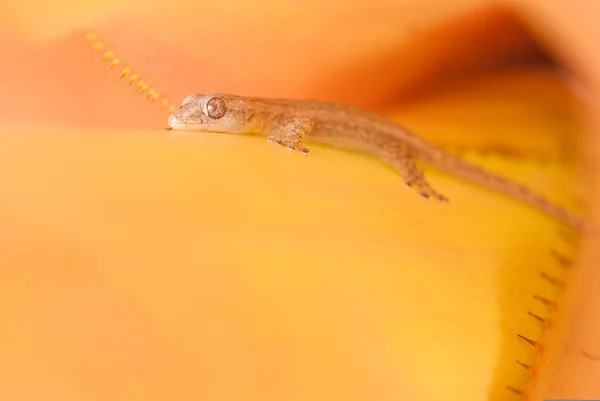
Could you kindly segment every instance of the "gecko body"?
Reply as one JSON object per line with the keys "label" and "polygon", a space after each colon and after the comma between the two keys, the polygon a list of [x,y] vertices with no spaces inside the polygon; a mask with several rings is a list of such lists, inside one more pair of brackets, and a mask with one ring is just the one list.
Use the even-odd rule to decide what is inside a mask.
{"label": "gecko body", "polygon": [[169,129],[234,134],[257,134],[265,136],[274,144],[307,154],[309,150],[304,146],[304,140],[336,146],[351,150],[365,151],[376,156],[396,169],[406,185],[414,189],[423,197],[448,202],[448,198],[429,184],[416,161],[421,161],[451,175],[495,191],[524,203],[578,231],[587,231],[589,227],[579,218],[523,185],[486,170],[445,151],[400,125],[377,114],[340,104],[308,100],[268,99],[218,93],[207,95],[200,94],[187,96],[182,103],[170,116],[168,121]]}

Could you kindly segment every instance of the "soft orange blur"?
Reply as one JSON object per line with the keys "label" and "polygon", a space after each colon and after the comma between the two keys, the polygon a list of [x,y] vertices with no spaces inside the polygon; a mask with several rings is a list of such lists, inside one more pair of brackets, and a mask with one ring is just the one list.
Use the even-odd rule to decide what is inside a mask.
{"label": "soft orange blur", "polygon": [[[597,5],[591,1],[560,2],[514,1],[512,12],[485,0],[411,2],[407,0],[277,2],[272,0],[81,2],[62,0],[49,6],[13,0],[0,4],[0,181],[3,193],[0,211],[1,320],[8,323],[0,334],[0,399],[5,400],[207,399],[216,400],[358,400],[511,399],[513,387],[533,400],[563,397],[600,397],[596,356],[600,354],[599,273],[591,267],[598,259],[593,246],[575,247],[557,235],[553,225],[532,212],[431,171],[432,181],[452,194],[454,213],[411,195],[385,167],[368,158],[324,148],[305,159],[274,151],[252,138],[165,136],[161,130],[168,114],[161,101],[176,105],[188,93],[218,91],[267,96],[322,98],[383,111],[438,143],[459,148],[467,156],[572,204],[578,152],[597,160],[594,112],[600,80],[600,52],[595,47]],[[548,69],[548,54],[572,68],[585,95],[584,105]],[[549,248],[574,257],[577,268],[566,272],[548,253]],[[134,92],[141,79],[160,95],[154,104]],[[540,271],[565,281],[566,293],[540,278]],[[120,61],[111,71],[101,55],[110,49]],[[560,303],[557,313],[535,300],[534,295]],[[528,346],[517,333],[539,340],[540,351]],[[550,317],[546,328],[526,311]],[[515,359],[534,367],[533,375],[515,363]],[[597,195],[583,192],[595,211]],[[116,85],[124,66],[133,71]],[[127,88],[132,73],[141,77]],[[96,39],[106,46],[94,51]]]}

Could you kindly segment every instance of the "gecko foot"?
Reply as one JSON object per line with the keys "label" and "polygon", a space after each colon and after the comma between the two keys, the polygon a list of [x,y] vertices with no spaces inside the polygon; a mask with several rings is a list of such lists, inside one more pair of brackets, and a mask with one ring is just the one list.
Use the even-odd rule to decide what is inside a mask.
{"label": "gecko foot", "polygon": [[274,118],[274,121],[272,129],[273,135],[268,136],[268,141],[282,147],[286,147],[291,151],[299,151],[305,155],[309,153],[309,150],[302,143],[302,141],[307,134],[312,130],[314,124],[312,120],[304,117],[296,117],[290,118],[286,114],[282,114]]}
{"label": "gecko foot", "polygon": [[432,198],[445,203],[449,201],[448,197],[436,191],[430,186],[428,182],[423,179],[412,179],[415,181],[405,181],[405,185],[408,187],[415,187],[415,188],[423,198],[427,199]]}
{"label": "gecko foot", "polygon": [[427,199],[431,197],[441,202],[446,203],[449,201],[448,197],[444,196],[446,195],[441,194],[429,187],[425,188],[420,189],[420,194],[422,197]]}
{"label": "gecko foot", "polygon": [[383,153],[382,158],[396,168],[404,179],[404,183],[408,187],[414,188],[423,198],[427,199],[432,198],[444,203],[449,202],[449,198],[432,188],[426,179],[422,170],[417,165],[414,160],[406,150],[399,148]]}
{"label": "gecko foot", "polygon": [[283,147],[287,147],[288,150],[293,151],[297,150],[306,155],[309,153],[309,149],[303,146],[301,142],[293,137],[287,137],[283,138],[277,137],[271,135],[267,138],[270,143],[274,143],[275,145]]}

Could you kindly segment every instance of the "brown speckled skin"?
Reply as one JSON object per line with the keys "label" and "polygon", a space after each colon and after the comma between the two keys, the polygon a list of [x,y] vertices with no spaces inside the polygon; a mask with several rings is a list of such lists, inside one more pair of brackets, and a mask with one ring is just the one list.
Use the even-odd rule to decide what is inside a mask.
{"label": "brown speckled skin", "polygon": [[[270,142],[306,153],[303,141],[329,144],[338,147],[372,153],[396,168],[408,186],[414,187],[424,198],[432,197],[446,203],[448,198],[430,187],[416,161],[420,160],[432,165],[442,171],[490,189],[520,201],[579,231],[587,231],[585,222],[524,186],[467,162],[437,147],[403,127],[377,114],[339,104],[307,100],[268,99],[225,94],[198,95],[187,96],[180,107],[171,114],[168,121],[170,129],[236,134],[259,134],[267,136]],[[222,117],[215,119],[207,116],[206,103],[215,96],[224,99],[227,110]]]}

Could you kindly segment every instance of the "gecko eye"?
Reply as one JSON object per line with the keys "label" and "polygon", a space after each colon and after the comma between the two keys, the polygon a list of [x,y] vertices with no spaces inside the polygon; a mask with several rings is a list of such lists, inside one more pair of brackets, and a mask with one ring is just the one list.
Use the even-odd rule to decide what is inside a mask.
{"label": "gecko eye", "polygon": [[207,115],[212,118],[216,119],[221,118],[225,114],[226,110],[226,105],[225,101],[221,98],[217,97],[213,97],[208,101],[206,105]]}

